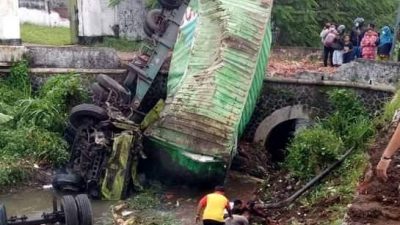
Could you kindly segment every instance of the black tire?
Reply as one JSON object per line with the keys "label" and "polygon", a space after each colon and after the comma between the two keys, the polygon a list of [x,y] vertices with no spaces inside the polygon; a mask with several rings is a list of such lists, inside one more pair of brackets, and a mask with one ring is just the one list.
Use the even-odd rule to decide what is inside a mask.
{"label": "black tire", "polygon": [[75,197],[75,199],[78,209],[78,214],[80,225],[93,225],[93,216],[92,207],[89,199],[87,195],[85,194],[80,194]]}
{"label": "black tire", "polygon": [[155,32],[148,27],[146,23],[145,23],[143,27],[143,30],[146,35],[150,38],[152,38],[153,34],[155,34]]}
{"label": "black tire", "polygon": [[91,90],[94,96],[98,98],[97,99],[101,100],[105,100],[107,97],[108,91],[99,84],[100,83],[95,82],[91,84]]}
{"label": "black tire", "polygon": [[52,184],[55,190],[62,192],[62,193],[71,192],[77,193],[84,190],[85,188],[85,183],[82,177],[79,175],[71,173],[57,173],[53,179]]}
{"label": "black tire", "polygon": [[65,217],[65,225],[79,225],[78,212],[78,210],[77,205],[73,196],[69,195],[66,195],[61,198],[61,207]]}
{"label": "black tire", "polygon": [[7,215],[5,206],[2,204],[0,204],[0,225],[7,225]]}
{"label": "black tire", "polygon": [[119,93],[124,95],[129,96],[131,95],[129,91],[130,90],[128,90],[116,81],[110,77],[104,74],[99,74],[96,78],[97,82],[103,87],[107,89],[111,89]]}
{"label": "black tire", "polygon": [[106,110],[98,106],[91,104],[81,104],[72,108],[69,118],[70,123],[74,128],[78,128],[85,120],[90,119],[94,122],[97,122],[106,120],[109,118],[107,113]]}
{"label": "black tire", "polygon": [[163,8],[170,10],[176,9],[178,8],[183,4],[183,0],[158,0],[158,1]]}
{"label": "black tire", "polygon": [[136,92],[137,82],[137,74],[133,71],[129,71],[127,76],[126,77],[124,81],[124,86],[128,89],[129,89],[132,95],[133,96],[134,96]]}
{"label": "black tire", "polygon": [[145,21],[145,27],[149,28],[150,30],[154,32],[158,32],[161,31],[161,27],[160,23],[162,19],[162,10],[160,9],[154,9],[152,10],[151,10],[147,13]]}

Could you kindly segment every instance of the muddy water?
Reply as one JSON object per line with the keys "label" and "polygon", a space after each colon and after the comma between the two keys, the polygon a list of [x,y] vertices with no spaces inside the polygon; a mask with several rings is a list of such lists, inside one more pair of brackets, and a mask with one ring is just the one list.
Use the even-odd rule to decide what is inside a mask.
{"label": "muddy water", "polygon": [[[29,189],[31,190],[26,190],[8,194],[0,195],[0,202],[5,204],[8,216],[18,216],[25,215],[31,218],[40,218],[43,212],[52,212],[52,192],[39,189]],[[112,224],[112,220],[109,207],[116,202],[110,201],[92,201],[95,225],[108,225]]]}
{"label": "muddy water", "polygon": [[[179,188],[170,189],[166,193],[167,196],[170,196],[169,204],[174,206],[171,213],[174,213],[179,223],[183,225],[191,225],[195,224],[195,219],[197,204],[200,198],[212,190],[206,191],[200,191],[193,189],[179,187]],[[226,192],[226,196],[231,200],[240,199],[245,202],[251,199],[253,192],[258,188],[259,188],[262,181],[261,180],[246,176],[236,173],[232,173],[228,175],[227,183],[225,184]]]}
{"label": "muddy water", "polygon": [[[52,212],[52,192],[39,189],[31,189],[8,194],[0,195],[0,202],[5,204],[8,216],[18,216],[25,215],[31,218],[39,218],[45,210],[47,212]],[[211,190],[205,191],[201,191],[191,188],[177,187],[175,188],[166,188],[163,194],[166,198],[164,202],[168,209],[168,210],[159,213],[165,213],[170,214],[177,219],[177,222],[182,225],[193,225],[195,220],[197,201],[205,194]],[[261,181],[256,179],[245,176],[235,173],[231,173],[228,177],[227,184],[226,182],[227,197],[232,200],[239,199],[246,201],[250,199],[253,192],[258,188]],[[112,218],[110,212],[110,206],[116,203],[112,201],[92,201],[95,225],[112,225]]]}

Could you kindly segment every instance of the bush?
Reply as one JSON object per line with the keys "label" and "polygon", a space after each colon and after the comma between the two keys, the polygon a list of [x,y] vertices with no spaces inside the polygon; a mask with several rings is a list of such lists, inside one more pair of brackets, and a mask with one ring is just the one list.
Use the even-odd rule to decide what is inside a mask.
{"label": "bush", "polygon": [[360,148],[365,147],[365,144],[369,138],[371,138],[374,134],[374,128],[368,113],[363,105],[354,92],[342,89],[339,89],[328,92],[329,99],[333,106],[335,111],[332,115],[325,119],[321,121],[321,125],[326,129],[330,130],[336,133],[343,141],[346,148]]}
{"label": "bush", "polygon": [[21,164],[14,158],[4,157],[3,155],[3,159],[4,160],[0,161],[0,187],[2,187],[15,184],[22,181],[28,177],[28,174]]}
{"label": "bush", "polygon": [[67,158],[67,144],[59,134],[50,132],[46,130],[36,127],[25,127],[27,128],[11,129],[4,129],[0,131],[0,155],[5,156],[13,157],[17,159],[28,159],[38,161],[50,162],[54,165],[62,164]]}
{"label": "bush", "polygon": [[299,132],[294,138],[288,148],[288,155],[286,161],[286,167],[296,176],[302,179],[306,179],[316,175],[341,156],[344,148],[343,143],[339,137],[332,131],[319,127],[313,127],[315,128],[306,129]]}

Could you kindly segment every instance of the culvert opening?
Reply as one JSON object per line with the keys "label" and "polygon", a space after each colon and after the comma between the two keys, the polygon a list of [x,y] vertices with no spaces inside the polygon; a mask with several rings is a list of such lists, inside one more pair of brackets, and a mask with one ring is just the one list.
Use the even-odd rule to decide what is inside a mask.
{"label": "culvert opening", "polygon": [[295,135],[296,131],[300,129],[309,125],[310,121],[306,119],[292,119],[283,122],[274,127],[268,135],[265,146],[266,149],[269,153],[273,162],[283,162],[287,154],[286,150],[290,141]]}

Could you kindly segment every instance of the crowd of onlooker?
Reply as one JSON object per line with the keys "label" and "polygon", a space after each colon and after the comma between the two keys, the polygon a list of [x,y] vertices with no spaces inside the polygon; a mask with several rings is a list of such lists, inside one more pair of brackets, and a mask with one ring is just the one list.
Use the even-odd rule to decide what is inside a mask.
{"label": "crowd of onlooker", "polygon": [[391,52],[393,40],[393,30],[388,26],[384,26],[379,33],[376,30],[375,26],[372,22],[365,27],[363,18],[356,18],[354,21],[354,27],[350,30],[346,30],[345,25],[338,25],[331,23],[327,23],[320,34],[321,40],[324,47],[323,55],[324,61],[324,66],[328,66],[328,61],[331,66],[339,66],[343,64],[348,63],[357,58],[362,58],[372,60],[378,59],[381,60],[388,60]]}

